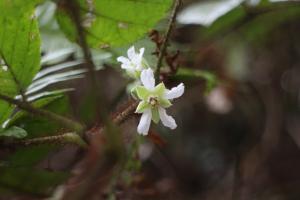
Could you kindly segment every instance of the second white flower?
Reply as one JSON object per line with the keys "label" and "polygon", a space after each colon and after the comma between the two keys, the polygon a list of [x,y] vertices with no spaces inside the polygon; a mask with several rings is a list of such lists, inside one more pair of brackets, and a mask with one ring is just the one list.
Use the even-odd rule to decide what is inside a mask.
{"label": "second white flower", "polygon": [[136,113],[142,113],[142,115],[137,129],[138,133],[143,135],[147,135],[150,127],[151,121],[152,120],[157,123],[161,120],[164,126],[168,127],[171,129],[176,129],[177,125],[173,117],[166,114],[166,108],[170,107],[172,104],[170,100],[180,97],[184,92],[184,84],[180,83],[177,87],[175,87],[170,90],[166,89],[164,84],[162,82],[155,87],[155,81],[153,72],[151,68],[147,69],[142,71],[140,78],[143,86],[137,86],[136,91],[138,98],[141,100],[136,110]]}

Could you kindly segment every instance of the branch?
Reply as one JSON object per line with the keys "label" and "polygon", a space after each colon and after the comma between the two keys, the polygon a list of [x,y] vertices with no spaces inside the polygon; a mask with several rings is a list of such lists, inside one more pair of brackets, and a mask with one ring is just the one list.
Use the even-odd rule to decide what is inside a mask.
{"label": "branch", "polygon": [[97,106],[97,110],[100,116],[100,120],[102,120],[106,125],[108,122],[108,112],[106,108],[101,88],[98,81],[97,80],[96,72],[96,68],[94,63],[92,59],[91,53],[86,40],[86,37],[84,28],[82,27],[80,15],[80,8],[77,2],[75,1],[68,1],[68,0],[64,2],[68,5],[67,7],[70,14],[76,27],[78,35],[78,42],[82,50],[84,56],[85,62],[85,66],[89,72],[91,84],[92,89],[95,96],[96,102],[98,102]]}
{"label": "branch", "polygon": [[[139,102],[137,101],[133,101],[131,100],[124,105],[126,105],[125,108],[118,112],[117,113],[117,114],[112,115],[111,120],[114,124],[119,125],[125,121],[129,116],[133,114]],[[102,126],[100,127],[96,127],[89,130],[85,133],[85,135],[88,141],[90,141],[96,133],[97,134],[101,134],[103,131],[105,127],[106,126]]]}
{"label": "branch", "polygon": [[168,27],[166,31],[165,36],[160,49],[157,63],[156,68],[156,79],[157,81],[159,80],[161,65],[162,67],[162,62],[166,52],[168,44],[169,38],[174,27],[177,14],[178,11],[181,4],[181,0],[175,0],[175,3],[172,11],[170,21],[169,19]]}
{"label": "branch", "polygon": [[[67,133],[66,133],[58,135],[41,137],[30,139],[21,140],[12,142],[4,145],[5,146],[25,145],[26,146],[30,145],[49,144],[66,144],[70,143],[75,144],[84,148],[88,147],[86,143],[77,133],[71,132]],[[135,110],[138,103],[137,101],[128,101],[130,102],[126,103],[126,108],[125,108],[112,117],[111,121],[115,123],[117,125],[119,125],[125,121],[130,115],[134,113],[134,109]],[[91,139],[94,134],[99,134],[103,131],[104,127],[97,127],[91,129],[85,133],[87,138]],[[0,94],[0,99],[7,99],[7,97]],[[18,102],[18,104],[25,104],[23,103],[13,99],[15,103]]]}
{"label": "branch", "polygon": [[49,136],[48,136],[30,139],[15,141],[7,145],[22,145],[27,146],[31,145],[50,144],[59,144],[63,145],[64,144],[75,144],[81,147],[86,148],[87,148],[87,144],[86,143],[77,133],[73,132],[70,132],[59,135]]}
{"label": "branch", "polygon": [[33,107],[33,106],[26,102],[23,102],[10,97],[2,94],[0,94],[0,99],[1,99],[7,102],[15,105],[19,108],[23,110],[28,112],[29,114],[44,117],[48,119],[56,122],[64,126],[65,127],[75,131],[80,134],[82,133],[85,128],[83,125],[78,122],[72,120],[49,111]]}
{"label": "branch", "polygon": [[135,110],[139,102],[137,101],[129,101],[131,102],[127,103],[127,107],[123,110],[119,112],[119,113],[112,117],[112,121],[116,124],[118,125],[125,121],[127,118],[129,116],[134,113]]}

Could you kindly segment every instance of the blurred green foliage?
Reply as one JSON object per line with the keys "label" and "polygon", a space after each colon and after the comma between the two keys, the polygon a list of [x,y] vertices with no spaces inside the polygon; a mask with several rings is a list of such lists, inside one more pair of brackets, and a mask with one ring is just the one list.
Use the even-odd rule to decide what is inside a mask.
{"label": "blurred green foliage", "polygon": [[[77,33],[66,7],[56,3],[61,1],[1,0],[0,5],[0,51],[2,60],[0,64],[0,93],[20,99],[20,88],[26,92],[29,97],[35,97],[31,102],[34,107],[46,109],[62,115],[73,117],[72,104],[67,95],[57,89],[59,82],[84,78],[85,70],[81,68],[83,63],[82,56],[75,42],[78,42]],[[89,1],[77,0],[80,6],[80,14],[87,38],[88,43],[93,50],[93,59],[99,63],[99,69],[103,69],[103,63],[115,63],[114,57],[124,52],[120,46],[129,46],[134,42],[139,46],[149,47],[145,55],[152,58],[150,64],[155,63],[156,57],[152,55],[155,45],[148,38],[141,40],[150,29],[155,28],[157,23],[166,16],[172,4],[172,0],[145,0],[141,1],[121,0],[109,0]],[[242,1],[217,17],[210,25],[198,23],[196,40],[203,42],[221,42],[228,50],[224,56],[233,70],[247,73],[247,44],[254,44],[261,45],[270,34],[279,30],[282,24],[292,21],[299,21],[300,15],[300,7],[287,1],[283,2],[272,2],[264,0],[255,5],[249,5],[246,1]],[[21,147],[14,151],[5,153],[0,162],[0,193],[22,193],[40,195],[49,195],[56,185],[60,184],[69,176],[69,172],[61,171],[50,171],[38,165],[48,158],[49,154],[59,149],[56,145],[49,145],[43,144],[39,146]],[[34,117],[23,111],[17,109],[12,105],[0,100],[0,108],[1,140],[21,138],[25,137],[30,138],[53,135],[64,132],[58,124],[43,118]],[[210,70],[191,68],[185,64],[184,67],[180,66],[177,72],[172,78],[178,81],[190,81],[204,79],[206,84],[206,94],[222,83],[220,78]],[[141,168],[141,163],[137,157],[138,139],[129,149],[126,155],[127,159],[124,165],[123,179],[128,183],[132,181],[132,174]],[[81,114],[80,118],[89,123],[93,122],[96,112],[94,105],[98,103],[86,95],[80,103],[76,111]],[[183,53],[191,54],[189,47],[181,44],[172,44],[170,48],[178,47]],[[214,7],[210,7],[209,13],[218,12]],[[216,152],[205,157],[212,158],[220,152]],[[246,76],[236,73],[238,77],[247,80]],[[103,47],[112,47],[105,51],[98,50]],[[42,93],[51,88],[52,93]],[[39,20],[34,16],[35,11],[39,16]],[[165,23],[160,23],[161,28],[165,28]],[[196,140],[195,149],[200,145]],[[37,3],[41,4],[36,10]],[[40,71],[41,66],[46,70]],[[41,46],[43,55],[41,60]],[[87,91],[88,94],[96,91]],[[42,40],[40,42],[40,31]],[[199,157],[201,161],[205,158]],[[37,76],[38,71],[42,72]],[[87,90],[83,86],[82,90]]]}
{"label": "blurred green foliage", "polygon": [[[80,13],[87,37],[87,41],[90,46],[96,48],[117,46],[126,45],[135,41],[140,38],[155,25],[158,21],[164,17],[172,4],[172,0],[157,0],[155,1],[151,0],[137,1],[137,2],[126,0],[108,0],[96,1],[92,3],[87,1],[77,0],[78,4],[80,7]],[[72,19],[63,5],[58,8],[57,17],[58,22],[65,33],[72,41],[77,41],[77,32],[72,21]]]}

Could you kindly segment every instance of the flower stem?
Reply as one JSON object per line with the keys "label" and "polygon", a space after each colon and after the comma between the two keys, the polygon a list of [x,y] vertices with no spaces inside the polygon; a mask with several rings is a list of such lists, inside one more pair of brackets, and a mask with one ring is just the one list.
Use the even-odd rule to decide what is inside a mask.
{"label": "flower stem", "polygon": [[155,75],[156,81],[159,81],[160,71],[162,64],[163,59],[165,55],[167,49],[169,38],[174,27],[177,14],[178,11],[181,4],[181,0],[175,0],[175,4],[174,4],[170,19],[168,25],[163,42],[159,51],[158,62],[157,60],[156,69],[156,77]]}

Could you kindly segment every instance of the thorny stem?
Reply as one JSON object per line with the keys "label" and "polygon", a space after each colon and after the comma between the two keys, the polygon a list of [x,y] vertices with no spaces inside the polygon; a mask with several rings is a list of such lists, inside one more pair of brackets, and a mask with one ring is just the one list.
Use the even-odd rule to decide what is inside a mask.
{"label": "thorny stem", "polygon": [[[126,105],[127,105],[125,108],[116,114],[114,115],[112,115],[111,120],[114,124],[119,125],[125,121],[131,114],[133,114],[138,104],[138,101],[134,101],[130,100]],[[95,134],[99,134],[103,131],[105,127],[103,126],[101,127],[97,127],[96,129],[92,129],[86,132],[85,134],[86,138],[93,138],[91,137]]]}
{"label": "thorny stem", "polygon": [[0,99],[1,99],[7,102],[15,105],[19,108],[23,110],[28,112],[29,114],[44,117],[50,120],[55,121],[59,123],[65,127],[75,131],[79,134],[81,134],[85,128],[83,125],[78,122],[72,120],[68,118],[64,117],[52,112],[46,110],[33,107],[33,106],[26,102],[20,101],[5,95],[1,94],[0,95]]}
{"label": "thorny stem", "polygon": [[87,144],[86,143],[77,133],[73,132],[69,132],[60,135],[48,136],[30,139],[21,140],[13,142],[12,144],[18,144],[26,146],[31,145],[50,144],[66,144],[70,143],[71,144],[75,144],[81,147],[86,148],[87,148]]}
{"label": "thorny stem", "polygon": [[163,59],[165,55],[167,49],[169,38],[174,27],[177,14],[178,11],[181,4],[181,0],[175,0],[175,2],[171,15],[167,28],[164,38],[163,42],[159,51],[158,62],[157,60],[156,71],[156,75],[155,77],[157,81],[159,81],[160,71],[162,64]]}
{"label": "thorny stem", "polygon": [[[24,145],[26,146],[30,145],[34,145],[45,144],[45,143],[50,144],[64,144],[71,143],[75,144],[84,148],[88,147],[86,143],[77,133],[71,132],[67,133],[65,133],[58,135],[41,137],[37,138],[22,140],[18,141],[8,144],[9,146],[16,145]],[[137,101],[133,101],[135,102],[130,102],[128,106],[123,110],[119,112],[119,113],[112,117],[112,121],[116,124],[119,125],[123,122],[132,114],[136,107],[138,103]],[[91,137],[92,135],[93,134],[102,132],[104,127],[99,127],[101,128],[97,128],[97,131],[93,130],[87,131],[86,134],[87,137]],[[3,95],[0,94],[0,99],[6,100],[4,98],[8,98],[6,96],[3,98]],[[20,103],[25,104],[22,102],[18,101],[18,105]],[[16,101],[17,103],[17,100],[13,100]]]}
{"label": "thorny stem", "polygon": [[136,108],[138,104],[138,101],[134,101],[132,102],[123,110],[113,117],[112,121],[116,124],[120,124],[125,121],[128,116],[131,115]]}

